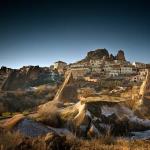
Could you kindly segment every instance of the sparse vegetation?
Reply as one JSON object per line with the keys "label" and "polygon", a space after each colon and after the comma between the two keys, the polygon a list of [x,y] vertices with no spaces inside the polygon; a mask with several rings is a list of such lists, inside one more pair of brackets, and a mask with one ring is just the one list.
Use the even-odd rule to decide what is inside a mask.
{"label": "sparse vegetation", "polygon": [[11,117],[13,115],[9,112],[5,112],[1,114],[3,115],[1,116],[6,117]]}
{"label": "sparse vegetation", "polygon": [[120,138],[118,139],[109,138],[101,137],[97,139],[89,140],[78,139],[78,138],[70,136],[64,137],[65,136],[60,136],[53,134],[48,134],[45,136],[43,136],[35,138],[26,138],[23,136],[18,132],[11,132],[1,129],[0,130],[0,150],[28,150],[26,149],[33,150],[132,150],[149,150],[150,148],[150,142],[145,140],[132,140],[132,141]]}
{"label": "sparse vegetation", "polygon": [[15,132],[5,131],[2,129],[0,129],[0,150],[13,150],[17,149],[17,145],[19,145],[21,143],[22,139],[22,137],[20,133],[19,132]]}
{"label": "sparse vegetation", "polygon": [[53,99],[54,96],[57,90],[57,88],[56,86],[48,88],[45,86],[39,86],[41,87],[37,88],[37,91],[23,91],[19,90],[11,92],[0,92],[0,116],[2,113],[9,112],[21,112],[26,111],[32,108],[32,109],[39,105],[44,103],[52,99]]}

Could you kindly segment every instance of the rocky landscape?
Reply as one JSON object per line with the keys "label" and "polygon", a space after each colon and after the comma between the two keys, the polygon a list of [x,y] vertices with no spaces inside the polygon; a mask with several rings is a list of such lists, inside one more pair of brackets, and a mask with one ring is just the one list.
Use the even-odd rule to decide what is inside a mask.
{"label": "rocky landscape", "polygon": [[25,66],[19,69],[11,69],[4,67],[3,66],[0,70],[0,75],[1,79],[0,86],[1,90],[0,91],[0,105],[1,109],[0,110],[0,114],[7,112],[12,112],[10,113],[16,112],[20,112],[27,111],[39,105],[48,101],[54,97],[57,90],[57,89],[63,80],[63,76],[59,75],[57,71],[53,71],[48,67],[42,68],[38,66]]}
{"label": "rocky landscape", "polygon": [[[10,138],[7,140],[12,140],[12,135],[16,138],[22,137],[18,140],[12,149],[58,149],[124,149],[122,148],[131,149],[139,149],[142,147],[135,147],[133,143],[141,143],[144,149],[149,149],[150,129],[150,117],[149,113],[150,103],[149,93],[150,95],[150,72],[148,64],[138,63],[132,64],[126,60],[124,51],[120,49],[115,57],[105,49],[99,49],[88,52],[86,57],[80,61],[72,64],[67,64],[61,61],[55,63],[53,67],[49,68],[49,67],[42,68],[38,66],[28,66],[15,70],[4,67],[1,68],[0,73],[1,80],[0,84],[1,88],[0,95],[0,113],[1,117],[0,124],[1,128],[0,135],[0,141],[1,149],[11,149],[9,145],[5,144],[3,139]],[[11,111],[11,115],[7,116],[5,115]],[[95,147],[90,146],[91,142]]]}

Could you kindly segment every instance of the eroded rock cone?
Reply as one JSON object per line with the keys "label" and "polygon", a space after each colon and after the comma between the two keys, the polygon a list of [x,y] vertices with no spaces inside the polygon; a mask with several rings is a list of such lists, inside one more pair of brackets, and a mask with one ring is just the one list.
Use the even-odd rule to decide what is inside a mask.
{"label": "eroded rock cone", "polygon": [[114,58],[113,54],[110,54],[109,58],[111,62],[112,61],[115,60],[115,56]]}
{"label": "eroded rock cone", "polygon": [[116,60],[125,61],[126,61],[124,51],[123,50],[119,50],[116,56]]}
{"label": "eroded rock cone", "polygon": [[75,85],[74,87],[73,81],[74,83],[73,77],[71,72],[70,71],[68,75],[67,75],[65,80],[61,87],[59,88],[58,92],[57,92],[55,97],[54,99],[55,101],[66,102],[77,102],[77,89]]}

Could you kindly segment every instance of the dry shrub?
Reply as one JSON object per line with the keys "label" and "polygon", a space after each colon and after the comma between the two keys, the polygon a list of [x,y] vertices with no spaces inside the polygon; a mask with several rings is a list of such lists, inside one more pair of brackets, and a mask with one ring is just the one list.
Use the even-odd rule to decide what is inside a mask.
{"label": "dry shrub", "polygon": [[149,150],[150,148],[150,144],[149,140],[128,140],[120,138],[121,139],[116,140],[116,142],[115,146],[119,146],[119,144],[121,148],[122,146],[122,150],[132,150],[130,149],[135,150]]}
{"label": "dry shrub", "polygon": [[12,132],[14,133],[7,131],[6,131],[2,129],[0,129],[0,150],[14,150],[16,146],[17,145],[21,143],[22,141],[22,135],[18,132]]}
{"label": "dry shrub", "polygon": [[88,140],[80,139],[74,136],[70,135],[66,136],[68,137],[60,136],[53,134],[47,138],[46,139],[47,136],[38,137],[34,138],[26,138],[21,135],[17,132],[11,132],[1,129],[0,130],[0,150],[47,150],[132,150],[149,150],[150,148],[150,142],[145,140],[132,140],[122,139],[124,138],[115,139],[112,137],[107,136],[105,137],[101,137],[97,139]]}
{"label": "dry shrub", "polygon": [[115,138],[113,136],[109,135],[106,135],[102,137],[101,136],[99,140],[101,144],[110,145],[115,144]]}
{"label": "dry shrub", "polygon": [[74,141],[73,143],[69,143],[73,146],[71,148],[74,150],[149,150],[150,148],[150,143],[149,141],[139,140],[132,140],[132,141],[121,138],[112,142],[113,143],[110,143],[103,137],[100,138],[91,140],[82,140]]}
{"label": "dry shrub", "polygon": [[39,109],[38,114],[39,115],[38,120],[39,121],[46,124],[51,126],[54,127],[60,127],[61,125],[61,121],[58,109],[55,105],[49,105],[48,107],[44,107],[43,109],[43,107]]}
{"label": "dry shrub", "polygon": [[[113,149],[114,146],[115,148],[116,142],[116,141],[114,137],[108,134],[109,135],[102,136],[98,138],[89,139],[88,141],[88,139],[84,139],[78,138],[75,136],[70,134],[70,135],[66,137],[67,141],[68,144],[71,145],[71,150],[101,150],[101,149],[105,150],[109,149]],[[118,150],[120,150],[119,148]]]}

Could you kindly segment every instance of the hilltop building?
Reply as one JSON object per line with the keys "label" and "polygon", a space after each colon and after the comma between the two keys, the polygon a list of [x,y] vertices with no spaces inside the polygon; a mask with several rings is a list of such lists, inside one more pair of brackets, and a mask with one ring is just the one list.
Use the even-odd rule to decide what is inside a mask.
{"label": "hilltop building", "polygon": [[133,62],[133,64],[131,65],[135,66],[135,67],[140,69],[141,67],[141,69],[146,68],[146,64],[139,62]]}
{"label": "hilltop building", "polygon": [[54,69],[55,69],[61,74],[66,74],[71,71],[74,79],[80,79],[91,82],[101,82],[102,79],[111,80],[115,80],[115,79],[121,82],[121,80],[125,80],[126,84],[130,82],[138,83],[145,79],[147,72],[145,68],[150,68],[150,65],[147,65],[147,66],[143,63],[138,62],[134,62],[133,64],[126,60],[124,52],[125,51],[119,50],[116,56],[111,55],[106,49],[96,49],[98,50],[88,52],[86,57],[83,59],[77,62],[67,65],[65,62],[59,61],[54,64]]}

